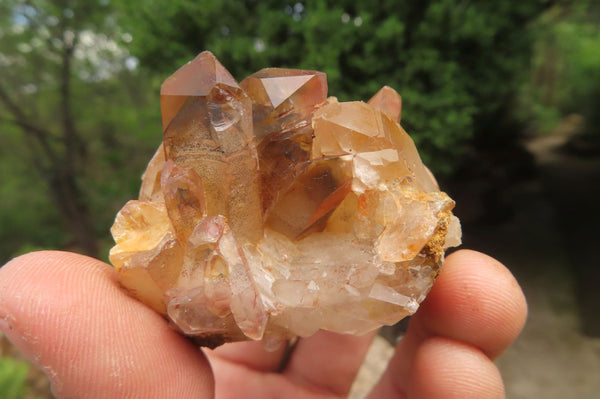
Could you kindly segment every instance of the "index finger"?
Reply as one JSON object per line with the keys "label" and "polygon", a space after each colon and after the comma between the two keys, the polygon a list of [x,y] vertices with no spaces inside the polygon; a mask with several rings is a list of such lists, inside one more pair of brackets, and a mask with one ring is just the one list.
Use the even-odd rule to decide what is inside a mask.
{"label": "index finger", "polygon": [[[485,363],[484,358],[492,359],[498,356],[517,336],[523,327],[527,312],[526,300],[518,284],[508,269],[491,257],[474,251],[461,250],[448,257],[437,280],[428,296],[410,322],[407,333],[400,342],[387,370],[373,392],[372,397],[378,397],[386,392],[405,392],[408,387],[416,381],[414,377],[415,358],[419,357],[418,363],[421,371],[426,370],[423,364],[432,365],[431,361],[436,355],[429,348],[452,347],[463,355],[469,353],[468,359],[478,359],[479,368],[483,369],[483,365],[490,366],[486,376],[493,377],[491,360]],[[429,370],[430,376],[420,380],[432,379],[434,374],[439,378],[451,371],[443,368],[438,357],[436,367]],[[455,364],[453,368],[459,370],[466,364]],[[474,374],[472,378],[481,380],[483,376]],[[429,350],[421,350],[424,344]],[[480,357],[474,356],[478,352],[482,353]]]}

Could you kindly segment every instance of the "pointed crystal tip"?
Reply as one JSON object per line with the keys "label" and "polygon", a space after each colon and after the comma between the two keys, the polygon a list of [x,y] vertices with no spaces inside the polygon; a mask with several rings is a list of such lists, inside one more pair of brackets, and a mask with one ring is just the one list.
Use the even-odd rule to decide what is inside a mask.
{"label": "pointed crystal tip", "polygon": [[327,97],[326,74],[317,71],[266,68],[237,83],[211,52],[203,52],[169,77],[161,87],[163,141],[144,173],[138,200],[129,201],[119,213],[111,230],[116,243],[109,256],[119,273],[121,283],[131,294],[170,320],[182,333],[209,347],[240,340],[262,340],[267,350],[273,350],[294,336],[308,336],[321,329],[348,334],[363,334],[384,325],[393,324],[416,311],[430,289],[440,269],[446,248],[460,245],[460,221],[451,213],[455,203],[443,192],[421,160],[412,138],[400,127],[401,96],[386,85],[367,102],[338,102],[335,97]]}

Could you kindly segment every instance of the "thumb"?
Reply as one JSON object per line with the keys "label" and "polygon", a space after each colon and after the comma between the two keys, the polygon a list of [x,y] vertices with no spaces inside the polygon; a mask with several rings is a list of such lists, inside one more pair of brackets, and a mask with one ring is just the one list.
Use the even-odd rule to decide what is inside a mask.
{"label": "thumb", "polygon": [[43,369],[51,381],[54,394],[59,398],[189,398],[213,398],[214,385],[209,365],[203,353],[170,328],[164,319],[120,290],[115,272],[110,266],[91,258],[69,253],[45,251],[33,253],[16,258],[0,269],[0,327],[17,348]]}

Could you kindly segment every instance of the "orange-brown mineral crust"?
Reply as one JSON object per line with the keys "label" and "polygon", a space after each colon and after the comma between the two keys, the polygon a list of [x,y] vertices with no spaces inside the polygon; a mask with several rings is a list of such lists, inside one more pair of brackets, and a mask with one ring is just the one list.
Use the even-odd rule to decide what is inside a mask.
{"label": "orange-brown mineral crust", "polygon": [[460,224],[451,211],[455,203],[442,191],[421,161],[413,141],[400,125],[401,99],[397,92],[386,86],[368,102],[339,102],[333,97],[327,98],[326,74],[314,71],[268,68],[251,75],[239,84],[209,51],[202,53],[166,80],[160,90],[164,139],[143,175],[139,199],[129,201],[118,214],[111,231],[116,242],[109,255],[119,274],[121,282],[134,296],[166,317],[183,333],[208,346],[239,340],[262,340],[269,350],[296,336],[308,336],[321,329],[342,333],[363,334],[382,325],[390,325],[415,312],[431,287],[442,262],[445,249],[460,244]]}

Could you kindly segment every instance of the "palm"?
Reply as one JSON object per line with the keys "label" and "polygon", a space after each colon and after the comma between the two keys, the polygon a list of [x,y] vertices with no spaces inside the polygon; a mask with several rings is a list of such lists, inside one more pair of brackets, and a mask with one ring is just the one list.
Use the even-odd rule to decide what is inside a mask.
{"label": "palm", "polygon": [[362,337],[347,336],[322,331],[310,338],[300,340],[285,360],[285,349],[270,353],[265,351],[260,343],[253,342],[230,344],[213,351],[206,351],[215,374],[217,397],[225,398],[323,398],[346,397],[372,338],[373,334]]}

